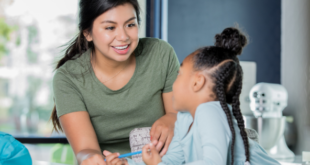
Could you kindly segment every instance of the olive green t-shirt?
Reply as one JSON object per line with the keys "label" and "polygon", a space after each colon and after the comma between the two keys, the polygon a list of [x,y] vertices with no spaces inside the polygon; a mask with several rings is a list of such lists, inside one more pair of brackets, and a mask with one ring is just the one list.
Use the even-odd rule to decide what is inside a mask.
{"label": "olive green t-shirt", "polygon": [[79,111],[87,111],[97,136],[101,150],[108,150],[112,152],[126,153],[130,152],[129,139],[129,132],[135,128],[144,127],[151,127],[154,122],[165,114],[162,96],[162,93],[171,92],[173,83],[175,81],[179,67],[179,62],[173,48],[166,42],[162,40],[153,38],[144,38],[140,40],[134,53],[136,57],[136,67],[133,76],[125,86],[118,90],[112,90],[108,88],[97,79],[91,66],[90,59],[90,54],[91,50],[89,50],[73,60],[68,61],[56,71],[53,81],[53,85],[56,108],[58,117],[68,113]]}

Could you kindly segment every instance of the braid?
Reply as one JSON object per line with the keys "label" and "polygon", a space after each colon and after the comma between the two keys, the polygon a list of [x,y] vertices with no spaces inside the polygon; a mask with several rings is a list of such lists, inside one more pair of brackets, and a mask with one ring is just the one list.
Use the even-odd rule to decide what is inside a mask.
{"label": "braid", "polygon": [[228,78],[231,74],[229,73],[233,70],[232,67],[232,66],[236,64],[232,61],[225,63],[224,66],[220,67],[220,69],[215,73],[216,81],[215,90],[217,97],[220,102],[221,106],[224,111],[226,115],[229,126],[232,134],[232,138],[231,157],[231,164],[233,165],[234,161],[234,154],[235,136],[235,131],[232,120],[232,116],[230,112],[229,108],[226,101],[226,94],[225,85]]}
{"label": "braid", "polygon": [[247,133],[245,131],[245,127],[244,122],[240,108],[240,102],[239,98],[242,88],[242,70],[240,66],[241,65],[238,65],[237,74],[241,76],[237,76],[235,83],[234,81],[235,84],[238,83],[236,92],[232,99],[233,100],[232,104],[233,114],[236,119],[238,123],[238,128],[239,126],[241,136],[243,140],[245,151],[246,161],[250,162],[249,158],[250,156],[249,149],[249,145]]}

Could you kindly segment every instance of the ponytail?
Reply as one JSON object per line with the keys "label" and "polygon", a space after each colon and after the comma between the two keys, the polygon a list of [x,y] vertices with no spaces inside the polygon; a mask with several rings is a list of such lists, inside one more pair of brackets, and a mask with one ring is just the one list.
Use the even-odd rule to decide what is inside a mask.
{"label": "ponytail", "polygon": [[242,69],[240,65],[238,65],[236,72],[235,84],[233,89],[231,89],[230,96],[232,96],[232,108],[233,114],[237,121],[240,132],[243,142],[245,151],[246,161],[250,162],[249,141],[248,140],[247,132],[246,134],[245,127],[243,117],[240,108],[240,102],[239,98],[241,93],[242,87],[242,80],[243,74]]}
{"label": "ponytail", "polygon": [[235,130],[233,124],[233,120],[231,114],[231,113],[227,104],[227,97],[226,92],[228,85],[227,85],[229,81],[233,79],[233,74],[235,69],[236,63],[232,61],[229,61],[225,63],[219,69],[215,71],[214,75],[213,75],[216,81],[216,85],[214,86],[214,90],[217,96],[217,98],[220,102],[221,106],[224,111],[224,112],[226,115],[228,124],[232,135],[231,154],[231,164],[233,165],[234,163],[234,155],[235,139],[236,135],[235,134]]}
{"label": "ponytail", "polygon": [[56,107],[54,104],[54,107],[52,111],[52,113],[50,119],[52,122],[53,126],[53,130],[55,130],[57,132],[61,131],[62,133],[63,131],[63,130],[60,124],[60,123],[59,119],[57,115]]}
{"label": "ponytail", "polygon": [[[59,68],[68,61],[71,60],[73,60],[79,57],[86,51],[90,48],[92,48],[94,47],[93,42],[88,42],[83,34],[83,33],[81,30],[79,34],[76,38],[76,39],[71,42],[65,52],[65,56],[60,60],[59,61],[55,69],[57,69]],[[53,126],[53,130],[57,131],[56,132],[60,131],[63,132],[63,130],[60,124],[59,119],[57,115],[56,106],[54,105],[50,119],[52,122]]]}
{"label": "ponytail", "polygon": [[59,61],[56,67],[57,70],[60,67],[69,60],[72,60],[79,57],[86,51],[90,48],[93,48],[93,42],[88,42],[83,34],[82,30],[78,35],[75,40],[72,41],[65,52],[65,56],[60,60]]}

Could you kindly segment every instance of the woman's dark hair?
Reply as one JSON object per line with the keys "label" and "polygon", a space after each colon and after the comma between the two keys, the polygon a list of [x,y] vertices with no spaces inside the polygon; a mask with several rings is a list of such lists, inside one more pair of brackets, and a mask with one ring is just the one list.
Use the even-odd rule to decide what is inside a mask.
{"label": "woman's dark hair", "polygon": [[[140,8],[137,0],[80,0],[79,6],[80,10],[79,15],[80,20],[79,27],[79,33],[76,38],[72,41],[66,49],[64,57],[57,63],[56,70],[69,60],[73,60],[79,57],[86,51],[91,48],[95,48],[93,42],[88,42],[84,36],[83,33],[84,30],[87,30],[89,34],[91,34],[94,20],[100,15],[109,10],[120,5],[123,5],[127,3],[131,4],[134,7],[137,17],[138,24],[140,24]],[[54,106],[51,116],[51,118],[53,125],[53,129],[58,132],[58,130],[63,131],[58,118],[56,110],[56,106]]]}
{"label": "woman's dark hair", "polygon": [[231,160],[231,164],[234,164],[234,156],[235,134],[235,129],[234,129],[232,116],[227,103],[232,105],[232,110],[233,114],[237,121],[243,141],[245,150],[246,161],[249,161],[250,154],[249,153],[249,147],[248,138],[245,129],[244,122],[240,108],[240,103],[239,98],[242,88],[242,84],[243,72],[238,60],[237,55],[240,55],[244,46],[247,44],[247,37],[243,34],[236,28],[225,28],[222,33],[215,36],[215,46],[204,47],[197,50],[197,52],[194,57],[194,70],[201,70],[208,69],[211,71],[210,75],[214,82],[213,92],[216,94],[216,98],[220,103],[227,117],[228,122],[232,135]]}

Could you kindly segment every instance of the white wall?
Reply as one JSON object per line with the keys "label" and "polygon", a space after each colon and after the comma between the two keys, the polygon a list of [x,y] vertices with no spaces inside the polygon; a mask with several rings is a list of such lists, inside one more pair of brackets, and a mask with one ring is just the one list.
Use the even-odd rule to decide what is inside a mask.
{"label": "white wall", "polygon": [[282,0],[282,18],[281,59],[281,81],[288,91],[289,100],[288,102],[288,106],[285,110],[284,113],[294,116],[298,134],[297,145],[295,151],[298,154],[305,150],[310,151],[310,96],[310,67],[309,69],[310,62],[310,0]]}
{"label": "white wall", "polygon": [[240,64],[242,68],[243,72],[243,77],[242,84],[243,82],[242,91],[240,95],[240,108],[243,115],[253,115],[253,113],[250,108],[250,101],[249,96],[251,89],[256,83],[256,79],[257,67],[255,62],[244,61],[240,61]]}
{"label": "white wall", "polygon": [[142,38],[146,36],[146,13],[147,15],[146,10],[146,0],[138,0],[139,6],[140,4],[141,12],[140,10],[141,14],[140,12],[141,22],[139,32],[139,37]]}

